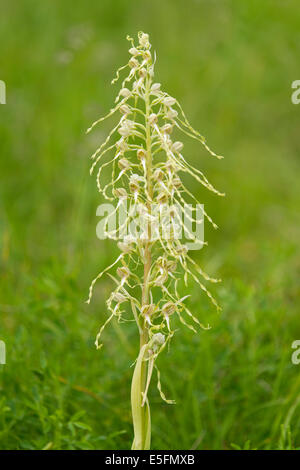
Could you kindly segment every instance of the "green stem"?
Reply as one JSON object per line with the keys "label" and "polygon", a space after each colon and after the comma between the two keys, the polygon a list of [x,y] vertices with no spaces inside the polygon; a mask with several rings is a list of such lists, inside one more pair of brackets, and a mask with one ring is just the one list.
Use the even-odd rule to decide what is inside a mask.
{"label": "green stem", "polygon": [[[140,352],[136,364],[132,380],[131,395],[131,400],[134,431],[134,440],[132,446],[132,450],[149,450],[151,438],[151,427],[150,408],[147,398],[143,407],[143,393],[145,392],[148,372],[148,361],[145,360],[145,355],[147,351],[148,335],[148,329],[144,321],[140,331]],[[150,101],[151,78],[148,74],[146,81],[145,88],[145,116],[146,138],[146,170],[147,190],[150,200],[147,201],[147,206],[149,213],[151,210],[151,201],[153,193],[152,182],[152,165],[151,142],[151,129],[149,121],[149,117],[151,112]],[[151,225],[149,222],[148,227],[148,238],[145,243],[144,254],[144,273],[142,295],[142,305],[147,305],[149,302],[149,276],[151,268]]]}

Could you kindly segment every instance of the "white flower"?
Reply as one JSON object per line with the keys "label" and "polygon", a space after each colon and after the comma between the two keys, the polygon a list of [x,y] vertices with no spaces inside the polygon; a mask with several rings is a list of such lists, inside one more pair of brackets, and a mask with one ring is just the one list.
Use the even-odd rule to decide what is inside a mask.
{"label": "white flower", "polygon": [[139,75],[144,78],[144,76],[145,78],[147,74],[147,70],[143,67],[143,68],[139,70]]}
{"label": "white flower", "polygon": [[119,95],[125,97],[129,97],[131,94],[130,90],[127,88],[122,88],[119,93]]}
{"label": "white flower", "polygon": [[142,148],[141,148],[137,150],[137,155],[138,159],[140,159],[141,160],[146,158],[146,151]]}
{"label": "white flower", "polygon": [[125,188],[115,188],[113,192],[114,192],[114,194],[117,198],[122,199],[127,198],[127,192]]}
{"label": "white flower", "polygon": [[118,162],[118,165],[121,170],[125,170],[129,169],[131,165],[129,161],[125,158],[121,158]]}
{"label": "white flower", "polygon": [[148,62],[150,61],[152,57],[151,58],[151,54],[149,50],[147,50],[143,52],[142,55],[145,61]]}
{"label": "white flower", "polygon": [[139,44],[143,47],[147,49],[150,47],[149,39],[149,35],[145,33],[141,32],[140,32],[138,36],[139,36]]}
{"label": "white flower", "polygon": [[125,104],[121,105],[123,106],[120,106],[119,110],[121,114],[126,115],[130,114],[131,112],[131,110],[129,106]]}
{"label": "white flower", "polygon": [[129,49],[129,53],[134,56],[138,55],[139,53],[138,49],[134,47],[133,47]]}
{"label": "white flower", "polygon": [[159,83],[154,83],[151,87],[151,92],[158,92],[160,90],[161,84]]}
{"label": "white flower", "polygon": [[130,272],[128,268],[124,266],[117,268],[117,274],[121,279],[128,278],[130,276]]}
{"label": "white flower", "polygon": [[170,107],[167,112],[167,118],[171,120],[172,120],[178,116],[178,112],[172,108]]}
{"label": "white flower", "polygon": [[118,130],[119,134],[123,136],[123,137],[127,137],[131,135],[133,131],[135,126],[133,121],[128,120],[124,120],[122,123],[121,127]]}
{"label": "white flower", "polygon": [[116,146],[120,153],[122,153],[122,154],[128,150],[128,146],[126,142],[122,137],[120,140],[116,142]]}
{"label": "white flower", "polygon": [[173,186],[177,189],[180,188],[182,184],[180,178],[177,176],[175,176],[172,181]]}
{"label": "white flower", "polygon": [[160,181],[163,179],[164,174],[162,170],[158,168],[154,171],[153,178],[156,182],[157,180]]}
{"label": "white flower", "polygon": [[151,343],[153,351],[157,351],[161,345],[162,346],[165,342],[165,335],[164,335],[161,333],[157,333],[153,335],[151,339]]}
{"label": "white flower", "polygon": [[151,316],[155,313],[156,307],[154,304],[146,304],[148,305],[143,305],[141,309],[141,315],[145,318],[146,322],[150,325],[152,325],[151,322]]}
{"label": "white flower", "polygon": [[163,99],[163,104],[169,107],[173,106],[176,102],[176,99],[170,96],[168,96]]}
{"label": "white flower", "polygon": [[133,245],[129,243],[122,242],[118,242],[117,245],[120,250],[124,253],[128,253],[127,254],[131,253],[133,249]]}
{"label": "white flower", "polygon": [[166,133],[167,134],[171,134],[173,130],[173,126],[169,123],[168,123],[161,127],[162,132]]}
{"label": "white flower", "polygon": [[116,292],[112,294],[112,300],[118,302],[116,303],[121,303],[126,301],[127,300],[125,296],[122,294],[118,292]]}
{"label": "white flower", "polygon": [[173,143],[172,148],[171,146],[172,151],[176,152],[180,152],[181,151],[183,147],[183,143],[179,141],[177,141]]}
{"label": "white flower", "polygon": [[170,301],[165,304],[164,305],[161,311],[165,315],[169,315],[173,314],[176,310],[176,305],[172,302]]}
{"label": "white flower", "polygon": [[149,121],[151,125],[153,125],[157,122],[158,118],[156,114],[154,113],[152,113],[149,117]]}
{"label": "white flower", "polygon": [[133,193],[137,193],[139,190],[139,182],[143,180],[143,178],[136,174],[132,174],[130,178],[129,185],[130,189]]}
{"label": "white flower", "polygon": [[130,68],[138,68],[140,64],[139,63],[133,56],[129,61],[128,63]]}

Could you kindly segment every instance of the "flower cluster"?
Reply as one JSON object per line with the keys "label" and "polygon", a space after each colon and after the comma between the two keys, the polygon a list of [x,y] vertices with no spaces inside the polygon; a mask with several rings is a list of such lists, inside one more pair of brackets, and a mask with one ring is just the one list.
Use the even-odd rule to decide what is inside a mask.
{"label": "flower cluster", "polygon": [[[172,320],[176,315],[182,323],[195,332],[199,328],[208,328],[187,307],[184,302],[188,296],[183,297],[179,296],[178,285],[182,278],[186,284],[189,278],[196,282],[200,288],[219,310],[218,304],[206,286],[205,282],[218,282],[203,271],[190,256],[184,243],[175,237],[165,237],[165,224],[159,224],[154,241],[151,232],[152,223],[155,216],[150,209],[155,202],[163,212],[165,206],[186,205],[186,197],[199,204],[194,196],[183,183],[180,175],[184,173],[196,179],[198,183],[219,196],[224,196],[207,179],[201,171],[189,164],[183,155],[183,143],[174,137],[177,132],[199,141],[213,157],[222,158],[209,148],[204,137],[191,126],[177,100],[162,90],[160,83],[154,81],[155,54],[152,54],[148,34],[139,32],[137,46],[131,37],[127,37],[131,44],[129,51],[130,58],[127,64],[119,69],[112,83],[116,83],[124,71],[128,72],[122,83],[113,107],[108,114],[93,123],[88,132],[105,119],[118,115],[117,123],[104,141],[92,156],[91,174],[97,169],[96,181],[98,189],[105,199],[116,202],[117,208],[125,200],[130,203],[126,218],[121,226],[106,235],[113,239],[119,239],[122,229],[122,225],[129,224],[133,219],[137,207],[142,208],[148,219],[147,234],[136,241],[129,238],[119,241],[118,246],[121,252],[117,259],[92,281],[87,302],[91,300],[95,283],[106,271],[116,284],[116,288],[107,301],[107,305],[110,315],[98,333],[95,344],[100,347],[100,337],[106,325],[115,317],[120,321],[126,319],[126,302],[129,306],[141,335],[146,332],[146,346],[143,350],[143,360],[149,362],[148,373],[152,368],[156,359],[173,335]],[[111,180],[102,186],[102,170],[111,165]],[[174,210],[171,221],[185,229],[184,223]],[[217,226],[203,208],[203,215],[216,229]],[[151,374],[143,392],[143,403],[145,402]],[[158,370],[158,388],[163,399],[166,398],[161,390]],[[197,223],[204,223],[196,219],[192,212],[191,220]],[[114,266],[118,266],[114,276],[110,272]]]}

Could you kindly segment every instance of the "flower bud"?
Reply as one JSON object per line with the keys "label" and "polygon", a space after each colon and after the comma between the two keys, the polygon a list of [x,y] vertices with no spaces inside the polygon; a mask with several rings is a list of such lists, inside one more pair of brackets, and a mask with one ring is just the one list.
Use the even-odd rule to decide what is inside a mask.
{"label": "flower bud", "polygon": [[124,253],[128,254],[132,252],[133,251],[133,247],[132,244],[124,242],[118,242],[117,245],[120,250]]}
{"label": "flower bud", "polygon": [[170,96],[168,96],[163,99],[163,104],[169,107],[173,106],[176,102],[176,99]]}
{"label": "flower bud", "polygon": [[140,32],[138,36],[139,36],[139,44],[143,47],[147,49],[150,47],[149,39],[149,35],[145,33],[141,32]]}
{"label": "flower bud", "polygon": [[172,208],[169,213],[169,214],[172,220],[173,218],[174,220],[176,213]]}
{"label": "flower bud", "polygon": [[130,131],[126,128],[124,127],[120,127],[118,130],[118,132],[121,136],[126,137],[128,137],[130,135]]}
{"label": "flower bud", "polygon": [[116,303],[121,303],[126,301],[127,300],[125,296],[119,292],[114,292],[112,296],[112,300],[118,302]]}
{"label": "flower bud", "polygon": [[179,256],[183,255],[187,255],[186,254],[188,251],[187,247],[184,245],[180,245],[182,246],[178,246],[176,249],[176,251]]}
{"label": "flower bud", "polygon": [[146,158],[146,151],[142,148],[141,148],[137,150],[137,157],[140,161],[141,160]]}
{"label": "flower bud", "polygon": [[123,136],[124,137],[126,137],[130,136],[134,129],[134,122],[130,120],[126,119],[127,120],[123,121],[121,126],[118,130],[119,134]]}
{"label": "flower bud", "polygon": [[150,61],[152,57],[151,58],[151,54],[149,50],[145,50],[147,51],[143,51],[142,55],[144,60],[148,62],[149,61]]}
{"label": "flower bud", "polygon": [[151,92],[158,92],[160,90],[161,84],[159,83],[154,83],[151,87]]}
{"label": "flower bud", "polygon": [[143,67],[143,68],[139,70],[139,75],[144,78],[144,76],[145,78],[147,74],[147,70]]}
{"label": "flower bud", "polygon": [[168,260],[167,263],[166,268],[169,272],[173,272],[175,271],[177,266],[177,262],[175,261]]}
{"label": "flower bud", "polygon": [[119,110],[121,114],[126,115],[131,113],[131,110],[129,106],[125,104],[122,104],[124,105],[120,106]]}
{"label": "flower bud", "polygon": [[130,90],[127,88],[122,88],[119,93],[119,95],[125,97],[129,97],[131,94]]}
{"label": "flower bud", "polygon": [[133,69],[134,68],[138,68],[140,64],[139,63],[133,56],[129,61],[128,63],[129,67]]}
{"label": "flower bud", "polygon": [[128,150],[128,146],[126,142],[122,137],[120,140],[116,142],[116,146],[120,153],[122,153],[122,154]]}
{"label": "flower bud", "polygon": [[163,179],[164,175],[163,171],[160,169],[158,168],[154,171],[153,176],[154,180],[157,181],[161,181]]}
{"label": "flower bud", "polygon": [[166,133],[167,134],[171,134],[173,130],[173,126],[170,124],[168,123],[161,127],[162,132]]}
{"label": "flower bud", "polygon": [[113,194],[116,195],[114,196],[120,199],[127,198],[127,192],[125,188],[116,188],[113,190]]}
{"label": "flower bud", "polygon": [[152,113],[149,117],[149,121],[150,125],[154,125],[157,122],[158,118],[156,114],[154,113]]}
{"label": "flower bud", "polygon": [[168,274],[167,272],[163,270],[163,273],[161,274],[155,279],[154,284],[157,286],[162,286],[168,279]]}
{"label": "flower bud", "polygon": [[176,310],[176,306],[172,301],[165,303],[161,311],[165,318],[167,325],[169,331],[170,331],[170,327],[169,316],[173,314]]}
{"label": "flower bud", "polygon": [[134,174],[132,175],[131,175],[129,183],[130,191],[134,193],[136,193],[139,191],[140,185],[139,187],[139,182],[141,179],[140,175]]}
{"label": "flower bud", "polygon": [[168,201],[168,195],[164,192],[162,192],[158,195],[157,200],[158,204],[166,204]]}
{"label": "flower bud", "polygon": [[176,310],[176,306],[173,302],[169,301],[162,307],[161,312],[165,315],[169,315],[173,314]]}
{"label": "flower bud", "polygon": [[141,309],[141,313],[143,316],[147,315],[151,316],[155,311],[156,310],[156,306],[153,304],[145,304],[147,305],[143,305]]}
{"label": "flower bud", "polygon": [[176,171],[177,166],[176,165],[172,160],[168,160],[166,163],[166,168],[169,174],[175,171]]}
{"label": "flower bud", "polygon": [[148,324],[151,325],[151,317],[154,313],[156,309],[156,306],[153,304],[149,304],[147,305],[143,305],[141,309],[141,314],[145,319]]}
{"label": "flower bud", "polygon": [[125,158],[121,158],[118,162],[118,166],[121,170],[125,170],[129,169],[131,165],[129,161]]}
{"label": "flower bud", "polygon": [[166,262],[167,261],[165,257],[161,256],[157,259],[157,263],[156,263],[162,273],[162,271],[164,266],[165,266]]}
{"label": "flower bud", "polygon": [[138,55],[139,53],[138,49],[134,47],[133,47],[129,49],[129,53],[134,56]]}
{"label": "flower bud", "polygon": [[176,118],[178,116],[178,112],[172,108],[169,108],[167,112],[167,118],[172,120]]}
{"label": "flower bud", "polygon": [[161,345],[162,346],[165,342],[165,335],[164,335],[161,333],[157,333],[153,335],[151,339],[151,343],[153,351],[157,351]]}
{"label": "flower bud", "polygon": [[175,176],[172,181],[173,186],[177,189],[181,187],[181,181],[179,177],[177,176]]}
{"label": "flower bud", "polygon": [[128,268],[125,266],[121,266],[123,267],[119,267],[116,272],[117,272],[117,274],[121,279],[125,279],[129,277],[130,276],[130,272]]}
{"label": "flower bud", "polygon": [[172,151],[176,152],[180,152],[183,148],[183,143],[179,141],[175,141],[177,142],[174,142],[171,148]]}

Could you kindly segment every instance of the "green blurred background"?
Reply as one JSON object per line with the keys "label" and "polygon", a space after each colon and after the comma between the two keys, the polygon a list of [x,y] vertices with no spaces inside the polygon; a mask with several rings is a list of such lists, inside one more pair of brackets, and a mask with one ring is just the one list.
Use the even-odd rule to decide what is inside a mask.
{"label": "green blurred background", "polygon": [[207,272],[224,280],[214,292],[224,311],[218,316],[195,286],[191,286],[190,308],[214,327],[197,335],[180,328],[169,350],[159,360],[165,394],[177,401],[176,407],[163,403],[153,383],[151,393],[154,449],[227,449],[234,448],[283,449],[300,447],[300,366],[291,364],[291,343],[300,337],[299,308],[299,127],[300,107],[291,103],[291,83],[299,78],[300,11],[298,1],[176,0],[130,2],[125,0],[49,1],[1,1],[0,36],[2,46],[0,76],[7,86],[7,105],[0,105],[1,178],[0,193],[0,338],[7,343],[7,365],[0,365],[0,449],[129,449],[132,436],[129,393],[132,367],[138,348],[135,328],[116,324],[105,331],[103,350],[95,351],[94,338],[106,316],[105,299],[112,287],[108,278],[98,284],[91,306],[84,304],[91,279],[116,256],[115,243],[96,239],[96,207],[103,201],[89,172],[89,157],[111,127],[108,122],[87,136],[84,132],[91,122],[110,109],[117,90],[109,84],[116,68],[128,61],[126,34],[134,35],[140,30],[148,32],[157,55],[156,78],[170,94],[180,100],[192,124],[204,134],[212,148],[226,157],[221,161],[215,160],[194,142],[185,141],[185,156],[227,195],[224,199],[202,192],[192,180],[188,183],[221,228],[215,232],[206,224],[207,247],[193,255]]}

